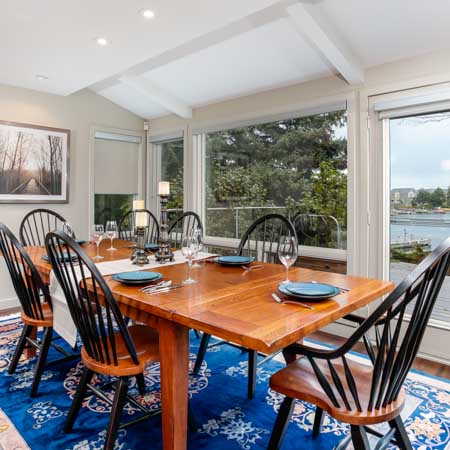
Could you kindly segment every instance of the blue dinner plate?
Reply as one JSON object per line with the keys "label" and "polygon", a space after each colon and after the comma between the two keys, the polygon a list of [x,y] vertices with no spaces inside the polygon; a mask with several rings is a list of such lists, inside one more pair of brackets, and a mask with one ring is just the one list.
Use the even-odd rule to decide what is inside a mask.
{"label": "blue dinner plate", "polygon": [[279,291],[286,295],[310,300],[311,301],[327,299],[336,295],[340,292],[338,288],[327,284],[313,283],[295,282],[290,283],[286,283],[279,286]]}
{"label": "blue dinner plate", "polygon": [[113,275],[112,278],[113,280],[127,284],[139,284],[151,282],[156,281],[162,278],[164,276],[160,273],[156,272],[135,271],[133,272],[126,272]]}
{"label": "blue dinner plate", "polygon": [[[61,260],[68,261],[70,260],[68,259],[73,259],[71,260],[77,259],[77,255],[76,254],[72,252],[69,254],[66,252],[65,251],[62,255]],[[44,255],[43,254],[42,259],[48,262],[49,261],[49,257],[48,255]]]}
{"label": "blue dinner plate", "polygon": [[234,256],[221,256],[214,259],[215,262],[224,265],[230,265],[235,266],[235,265],[239,266],[249,264],[253,262],[255,258],[243,256],[236,256],[232,255]]}
{"label": "blue dinner plate", "polygon": [[159,249],[159,245],[157,244],[152,243],[148,243],[146,244],[145,245],[145,249],[146,251],[155,252]]}

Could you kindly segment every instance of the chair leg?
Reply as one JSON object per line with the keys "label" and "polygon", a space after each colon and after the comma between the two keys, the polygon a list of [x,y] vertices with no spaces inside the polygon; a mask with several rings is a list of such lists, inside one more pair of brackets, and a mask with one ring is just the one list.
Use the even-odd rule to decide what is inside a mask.
{"label": "chair leg", "polygon": [[316,411],[315,413],[313,429],[312,434],[313,438],[315,438],[319,436],[323,423],[324,417],[324,412],[321,408],[317,407],[316,406]]}
{"label": "chair leg", "polygon": [[112,407],[109,425],[105,442],[104,450],[113,450],[114,448],[120,421],[121,414],[126,400],[126,396],[128,388],[128,377],[121,377],[117,385]]}
{"label": "chair leg", "polygon": [[363,426],[359,426],[351,425],[351,435],[354,448],[360,450],[370,450],[370,445],[368,439],[367,434]]}
{"label": "chair leg", "polygon": [[288,427],[290,419],[294,410],[295,402],[293,398],[286,397],[282,403],[273,429],[268,448],[268,450],[278,450],[281,445]]}
{"label": "chair leg", "polygon": [[27,342],[27,337],[29,337],[31,333],[33,327],[25,324],[18,342],[12,359],[9,366],[8,371],[10,375],[14,373],[16,369],[21,356],[24,350],[25,346]]}
{"label": "chair leg", "polygon": [[191,402],[188,398],[188,426],[191,432],[195,432],[197,431],[199,427],[194,414]]}
{"label": "chair leg", "polygon": [[143,374],[140,374],[136,376],[136,378],[138,389],[140,395],[143,396],[146,394],[146,388],[145,379]]}
{"label": "chair leg", "polygon": [[85,367],[79,382],[68,416],[64,426],[64,432],[67,433],[71,431],[74,423],[77,417],[83,401],[86,396],[88,386],[94,374],[94,372],[86,367]]}
{"label": "chair leg", "polygon": [[257,370],[257,363],[258,353],[253,350],[249,350],[248,353],[248,399],[254,399],[256,390]]}
{"label": "chair leg", "polygon": [[41,344],[40,352],[35,370],[35,373],[32,386],[31,393],[31,397],[35,397],[37,394],[39,385],[44,369],[46,360],[52,339],[53,329],[50,327],[47,328],[45,328],[44,333]]}
{"label": "chair leg", "polygon": [[200,337],[200,334],[198,330],[194,329],[194,332],[197,339],[201,338]]}
{"label": "chair leg", "polygon": [[212,336],[206,333],[203,333],[202,339],[200,345],[196,361],[193,372],[194,374],[198,374],[205,356],[211,337]]}
{"label": "chair leg", "polygon": [[412,445],[409,438],[405,428],[402,420],[400,416],[398,416],[389,422],[390,426],[395,430],[395,437],[398,446],[400,450],[412,450]]}

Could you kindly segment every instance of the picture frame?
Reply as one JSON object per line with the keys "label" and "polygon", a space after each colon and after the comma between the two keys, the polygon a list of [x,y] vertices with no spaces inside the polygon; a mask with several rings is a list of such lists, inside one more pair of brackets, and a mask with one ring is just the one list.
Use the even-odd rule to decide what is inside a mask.
{"label": "picture frame", "polygon": [[0,203],[69,203],[70,155],[70,130],[0,120]]}

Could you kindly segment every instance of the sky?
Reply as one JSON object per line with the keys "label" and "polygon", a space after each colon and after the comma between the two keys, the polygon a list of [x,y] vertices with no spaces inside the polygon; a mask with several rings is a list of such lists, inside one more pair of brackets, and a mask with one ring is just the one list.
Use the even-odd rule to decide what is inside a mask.
{"label": "sky", "polygon": [[391,178],[391,188],[433,188],[440,187],[446,189],[450,186],[450,112],[425,116],[390,120]]}

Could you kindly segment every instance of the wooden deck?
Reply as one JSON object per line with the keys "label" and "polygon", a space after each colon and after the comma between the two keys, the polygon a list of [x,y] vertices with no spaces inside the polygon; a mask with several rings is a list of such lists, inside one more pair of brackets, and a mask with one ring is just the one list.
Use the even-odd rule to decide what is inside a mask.
{"label": "wooden deck", "polygon": [[[447,276],[439,296],[432,314],[432,320],[436,320],[447,323],[450,327],[450,276]],[[396,262],[391,264],[391,279],[396,285],[403,280],[403,278],[416,266],[413,264]],[[409,305],[409,310],[411,313],[413,305]]]}

